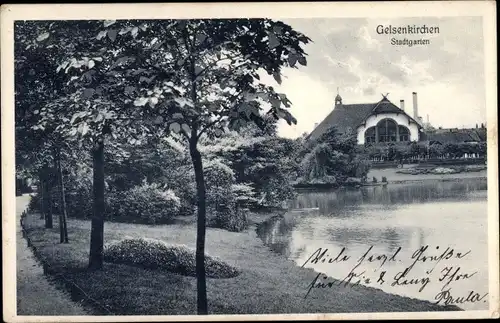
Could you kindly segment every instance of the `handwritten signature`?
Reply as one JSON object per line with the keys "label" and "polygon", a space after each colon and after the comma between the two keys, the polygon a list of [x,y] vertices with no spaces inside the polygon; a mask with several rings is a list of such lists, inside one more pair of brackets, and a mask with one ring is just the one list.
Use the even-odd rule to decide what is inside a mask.
{"label": "handwritten signature", "polygon": [[452,296],[450,288],[439,293],[435,296],[436,304],[440,304],[441,302],[445,305],[459,304],[480,302],[481,301],[486,302],[485,298],[489,293],[481,294],[471,290],[467,296]]}

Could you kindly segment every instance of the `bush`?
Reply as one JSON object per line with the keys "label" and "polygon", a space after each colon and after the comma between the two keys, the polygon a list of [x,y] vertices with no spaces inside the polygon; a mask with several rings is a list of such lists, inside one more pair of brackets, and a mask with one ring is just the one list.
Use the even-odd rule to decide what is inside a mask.
{"label": "bush", "polygon": [[234,195],[237,207],[238,206],[247,207],[254,206],[258,201],[255,196],[254,188],[251,185],[247,184],[233,184],[231,187],[232,194]]}
{"label": "bush", "polygon": [[384,183],[387,183],[387,178],[384,176],[383,176],[381,181]]}
{"label": "bush", "polygon": [[253,192],[252,187],[245,185],[234,185],[235,179],[233,170],[222,161],[222,159],[216,158],[205,162],[205,176],[207,188],[206,204],[207,206],[207,226],[225,229],[229,231],[237,232],[246,228],[248,224],[246,211],[243,210],[238,206],[253,201]]}
{"label": "bush", "polygon": [[206,162],[204,173],[207,191],[206,200],[207,210],[218,212],[235,209],[236,207],[236,197],[232,190],[232,186],[234,183],[234,174],[231,168],[226,165],[219,159],[215,159]]}
{"label": "bush", "polygon": [[[66,197],[66,201],[68,216],[79,218],[86,218],[91,216],[93,212],[93,198],[92,191],[91,187],[87,188],[82,187],[74,191],[67,191]],[[58,211],[59,207],[58,205],[59,201],[57,201],[55,210]]]}
{"label": "bush", "polygon": [[[163,269],[172,272],[190,276],[196,276],[196,270],[195,251],[181,245],[169,245],[160,240],[140,238],[129,238],[106,245],[104,249],[104,260],[108,262],[125,264],[139,266],[150,269]],[[225,263],[219,259],[205,255],[205,262],[206,276],[212,278],[229,278],[236,277],[239,273],[237,269]]]}
{"label": "bush", "polygon": [[212,227],[223,229],[233,232],[239,232],[245,230],[248,226],[248,209],[238,208],[222,210],[212,210],[207,218],[207,226]]}
{"label": "bush", "polygon": [[374,176],[372,180],[373,183],[377,183],[378,181],[376,177]]}
{"label": "bush", "polygon": [[183,165],[172,171],[168,173],[168,176],[162,176],[158,178],[158,182],[162,183],[166,183],[175,193],[179,197],[180,201],[179,215],[191,216],[195,213],[196,209],[196,204],[197,198],[196,193],[195,178],[193,170],[191,166]]}
{"label": "bush", "polygon": [[178,214],[181,205],[180,200],[172,190],[164,189],[158,184],[150,184],[143,182],[141,186],[136,186],[129,190],[118,192],[109,192],[107,195],[107,205],[108,209],[106,213],[110,220],[126,221],[136,223],[144,223],[153,224],[164,223],[171,219]]}
{"label": "bush", "polygon": [[261,206],[268,207],[280,207],[284,201],[291,199],[295,197],[295,192],[289,180],[284,177],[282,172],[277,171],[274,175],[269,177],[267,182],[260,187],[261,199]]}

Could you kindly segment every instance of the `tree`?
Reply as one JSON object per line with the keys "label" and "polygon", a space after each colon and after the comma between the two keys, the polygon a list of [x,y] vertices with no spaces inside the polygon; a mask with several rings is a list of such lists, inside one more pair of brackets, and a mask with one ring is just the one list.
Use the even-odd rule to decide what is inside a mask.
{"label": "tree", "polygon": [[[128,49],[127,43],[114,42],[116,34],[109,33],[108,37],[113,42],[96,41],[96,36],[103,23],[98,21],[58,21],[42,23],[43,30],[38,32],[34,46],[53,52],[57,64],[52,64],[53,77],[64,84],[64,91],[60,91],[56,97],[46,103],[38,112],[39,118],[35,126],[45,128],[49,127],[62,138],[78,141],[80,147],[85,147],[92,152],[94,177],[93,182],[94,199],[89,260],[89,269],[101,269],[103,264],[104,224],[104,153],[106,137],[120,138],[128,138],[132,143],[139,142],[144,133],[140,127],[142,123],[134,127],[130,126],[133,120],[145,120],[142,110],[131,104],[127,104],[132,93],[122,91],[131,83],[136,85],[140,72],[133,75],[126,74],[132,70],[131,64],[135,61],[121,54]],[[105,21],[103,26],[110,26],[109,22]],[[133,48],[137,44],[128,42]]]}
{"label": "tree", "polygon": [[[87,39],[73,37],[74,41],[79,41],[79,49],[68,53],[68,59],[58,67],[67,73],[76,91],[65,98],[65,102],[70,104],[72,116],[68,131],[85,135],[94,143],[94,187],[95,213],[92,224],[90,267],[100,268],[102,264],[102,253],[103,159],[104,136],[121,132],[135,140],[142,140],[132,132],[160,135],[172,133],[186,141],[195,173],[197,194],[197,213],[196,264],[199,315],[208,313],[205,270],[206,190],[202,159],[198,144],[203,136],[216,137],[229,129],[238,130],[250,123],[254,123],[264,130],[266,123],[263,113],[275,119],[283,118],[290,124],[297,122],[287,110],[291,103],[284,94],[276,92],[273,87],[260,82],[259,72],[263,71],[273,76],[277,82],[281,84],[281,69],[285,66],[295,67],[308,63],[301,45],[311,40],[284,23],[263,19],[241,19],[237,20],[172,20],[139,22],[135,21],[107,21]],[[87,102],[84,110],[79,102]]]}
{"label": "tree", "polygon": [[222,158],[227,161],[229,166],[233,169],[236,183],[243,185],[250,185],[255,193],[259,195],[256,201],[260,201],[259,206],[281,206],[282,202],[293,196],[293,190],[290,181],[297,178],[298,164],[295,158],[298,151],[302,148],[298,141],[267,134],[257,129],[253,132],[252,128],[239,132],[230,132],[214,140],[202,140],[200,150],[208,158]]}
{"label": "tree", "polygon": [[203,135],[217,135],[227,128],[239,129],[250,121],[262,126],[263,122],[261,115],[262,101],[267,101],[272,105],[268,113],[276,118],[283,118],[291,124],[297,122],[282,106],[287,107],[291,104],[284,94],[277,94],[272,87],[258,82],[258,69],[262,68],[281,83],[280,71],[283,65],[295,66],[296,61],[305,66],[306,62],[300,43],[306,43],[310,40],[283,23],[266,20],[195,20],[191,21],[172,21],[168,26],[165,49],[175,58],[161,69],[178,70],[168,79],[177,89],[173,99],[175,103],[171,106],[175,122],[169,123],[169,129],[182,134],[189,143],[189,149],[195,173],[198,202],[196,254],[196,264],[198,299],[197,307],[199,314],[208,314],[208,309],[206,292],[205,255],[206,207],[206,190],[202,160],[198,147],[199,138]]}
{"label": "tree", "polygon": [[331,127],[319,138],[309,146],[306,146],[306,153],[301,162],[301,173],[304,179],[308,182],[313,182],[318,181],[331,184],[340,184],[347,180],[348,177],[353,177],[364,178],[369,171],[370,165],[366,159],[365,154],[359,154],[355,134],[351,132],[339,133],[335,127]]}
{"label": "tree", "polygon": [[[261,126],[264,122],[261,113],[263,109],[263,102],[269,102],[271,106],[267,113],[277,119],[282,117],[290,123],[297,122],[285,108],[291,105],[285,94],[276,93],[272,87],[259,82],[258,70],[263,69],[280,83],[282,66],[295,66],[297,62],[303,65],[307,63],[300,43],[307,43],[309,39],[283,23],[260,19],[246,19],[242,20],[196,20],[184,21],[180,20],[163,22],[155,26],[158,35],[163,36],[152,43],[161,42],[156,54],[151,55],[150,63],[158,73],[158,78],[150,92],[165,90],[170,96],[160,104],[150,107],[161,123],[171,131],[180,134],[187,140],[196,180],[198,211],[197,217],[196,264],[198,299],[198,314],[208,314],[205,271],[206,189],[201,155],[198,149],[199,140],[204,135],[217,136],[227,129],[239,129],[251,121]],[[152,97],[140,97],[133,102],[138,106],[144,105]]]}
{"label": "tree", "polygon": [[[53,24],[50,22],[15,22],[15,68],[16,134],[16,154],[19,159],[19,164],[26,172],[39,173],[42,200],[42,212],[45,216],[47,229],[52,227],[52,187],[58,186],[61,207],[60,214],[60,242],[68,242],[68,238],[66,222],[66,212],[64,197],[64,185],[61,161],[62,157],[61,150],[67,144],[57,131],[56,122],[48,123],[44,120],[48,118],[58,119],[55,113],[46,110],[46,105],[64,93],[64,85],[61,79],[57,77],[55,68],[57,59],[61,58],[61,53],[57,47],[43,45],[49,35],[43,31]],[[51,163],[54,167],[48,167]]]}

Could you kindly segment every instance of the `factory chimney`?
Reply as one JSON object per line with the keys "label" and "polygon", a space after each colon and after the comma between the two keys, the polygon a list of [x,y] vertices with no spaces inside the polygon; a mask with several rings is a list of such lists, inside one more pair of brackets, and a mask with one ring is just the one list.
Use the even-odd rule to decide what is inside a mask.
{"label": "factory chimney", "polygon": [[412,93],[413,97],[413,118],[418,121],[419,121],[418,114],[418,110],[417,93],[415,92]]}
{"label": "factory chimney", "polygon": [[402,98],[400,101],[400,109],[404,111],[405,110],[404,107],[404,101]]}

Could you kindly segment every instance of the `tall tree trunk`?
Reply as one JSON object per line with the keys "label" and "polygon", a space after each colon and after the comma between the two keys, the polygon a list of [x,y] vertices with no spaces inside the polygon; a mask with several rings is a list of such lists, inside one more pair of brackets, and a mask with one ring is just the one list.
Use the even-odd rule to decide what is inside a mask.
{"label": "tall tree trunk", "polygon": [[91,225],[91,237],[90,246],[89,269],[94,270],[103,268],[103,256],[104,234],[104,191],[105,187],[104,176],[104,143],[103,139],[99,139],[96,144],[93,150],[93,197],[94,201],[93,208],[93,215]]}
{"label": "tall tree trunk", "polygon": [[197,313],[204,315],[208,314],[206,280],[205,261],[205,245],[206,223],[206,191],[201,154],[200,154],[197,147],[197,138],[193,135],[190,141],[190,153],[195,173],[197,192],[197,218],[196,258],[197,293]]}
{"label": "tall tree trunk", "polygon": [[51,185],[50,175],[50,171],[47,166],[46,168],[45,166],[43,173],[44,184],[43,185],[44,212],[45,216],[45,227],[48,228],[53,228],[52,206]]}
{"label": "tall tree trunk", "polygon": [[55,148],[54,152],[54,156],[55,168],[57,172],[58,186],[59,190],[60,204],[59,217],[60,239],[60,243],[69,243],[68,237],[67,226],[67,212],[65,194],[64,184],[64,180],[61,162],[61,157],[59,148]]}
{"label": "tall tree trunk", "polygon": [[41,173],[39,176],[39,183],[40,183],[38,192],[40,197],[40,210],[41,216],[40,214],[40,219],[45,219],[45,215],[44,198],[44,185],[45,185],[43,176]]}
{"label": "tall tree trunk", "polygon": [[46,218],[46,228],[53,228],[53,204],[52,187],[51,182],[49,179],[46,183],[46,205],[47,209]]}

